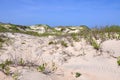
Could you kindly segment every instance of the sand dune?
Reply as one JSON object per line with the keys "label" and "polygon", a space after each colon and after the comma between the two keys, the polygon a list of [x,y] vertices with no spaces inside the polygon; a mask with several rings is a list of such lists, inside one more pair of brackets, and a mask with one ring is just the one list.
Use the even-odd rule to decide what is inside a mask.
{"label": "sand dune", "polygon": [[[18,71],[19,74],[18,79],[19,80],[120,80],[120,67],[118,66],[116,57],[119,57],[120,55],[120,40],[108,40],[104,41],[101,45],[101,50],[102,52],[96,50],[89,44],[83,39],[82,38],[79,42],[75,42],[75,40],[73,43],[69,41],[71,39],[65,39],[70,37],[63,37],[59,39],[57,39],[53,36],[49,37],[37,37],[23,34],[15,33],[16,34],[8,33],[4,33],[5,36],[9,37],[10,41],[9,43],[3,45],[2,49],[0,51],[0,62],[7,60],[5,59],[9,59],[13,60],[13,62],[18,61],[22,58],[23,59],[25,63],[33,63],[37,65],[42,65],[43,63],[47,63],[46,70],[49,74],[47,74],[43,72],[38,72],[36,68],[37,67],[26,67],[18,66],[14,67],[10,68],[11,70],[11,72]],[[12,77],[8,76],[5,75],[1,69],[0,74],[0,80],[12,80]],[[62,40],[63,40],[67,43],[68,47],[63,46],[60,42]],[[50,40],[51,41],[56,41],[57,43],[55,44],[49,45]],[[76,72],[78,72],[82,75],[80,77],[76,78]],[[53,72],[53,68],[56,68],[55,72],[54,70]],[[54,66],[52,65],[55,64]],[[72,43],[72,47],[71,45]]]}

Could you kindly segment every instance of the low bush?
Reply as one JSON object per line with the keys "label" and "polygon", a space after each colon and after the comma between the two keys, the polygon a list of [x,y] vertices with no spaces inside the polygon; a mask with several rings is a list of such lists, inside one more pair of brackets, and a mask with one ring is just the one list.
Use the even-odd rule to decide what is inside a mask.
{"label": "low bush", "polygon": [[66,43],[63,41],[61,41],[61,45],[65,47],[68,47],[67,43]]}
{"label": "low bush", "polygon": [[76,71],[75,76],[77,78],[81,76],[81,73],[77,72]]}
{"label": "low bush", "polygon": [[120,67],[120,55],[117,59],[117,63]]}
{"label": "low bush", "polygon": [[7,32],[9,30],[7,29],[1,25],[0,26],[0,32]]}
{"label": "low bush", "polygon": [[37,70],[40,72],[44,72],[45,70],[45,64],[41,64],[43,65],[38,66]]}
{"label": "low bush", "polygon": [[54,44],[54,43],[55,42],[51,41],[48,43],[49,45]]}
{"label": "low bush", "polygon": [[10,70],[9,65],[13,64],[12,63],[12,61],[7,59],[6,61],[0,64],[0,68],[2,72],[3,71],[6,75],[9,75],[10,74]]}
{"label": "low bush", "polygon": [[90,41],[91,45],[95,48],[93,49],[99,50],[100,49],[100,45],[98,44],[96,40],[91,39]]}
{"label": "low bush", "polygon": [[78,41],[79,41],[78,34],[76,33],[72,33],[71,35],[73,40]]}

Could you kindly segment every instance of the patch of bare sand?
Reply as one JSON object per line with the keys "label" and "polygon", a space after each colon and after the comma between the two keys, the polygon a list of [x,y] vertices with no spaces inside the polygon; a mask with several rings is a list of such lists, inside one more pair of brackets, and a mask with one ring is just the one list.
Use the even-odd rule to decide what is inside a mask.
{"label": "patch of bare sand", "polygon": [[80,57],[71,59],[68,63],[64,64],[63,66],[65,69],[75,71],[81,73],[82,75],[80,78],[80,80],[87,80],[85,79],[90,80],[119,80],[120,76],[120,68],[117,66],[116,59],[112,58],[106,58],[102,56],[98,56],[100,57],[90,58]]}

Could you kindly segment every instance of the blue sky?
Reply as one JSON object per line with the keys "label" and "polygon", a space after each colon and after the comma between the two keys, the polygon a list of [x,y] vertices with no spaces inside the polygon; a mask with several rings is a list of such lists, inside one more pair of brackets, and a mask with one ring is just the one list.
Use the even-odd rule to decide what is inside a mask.
{"label": "blue sky", "polygon": [[42,24],[47,24],[51,26],[64,25],[74,25],[72,26],[79,25],[86,25],[90,27],[106,25],[111,25],[113,24],[120,25],[120,0],[0,0],[0,22],[6,22],[25,25]]}

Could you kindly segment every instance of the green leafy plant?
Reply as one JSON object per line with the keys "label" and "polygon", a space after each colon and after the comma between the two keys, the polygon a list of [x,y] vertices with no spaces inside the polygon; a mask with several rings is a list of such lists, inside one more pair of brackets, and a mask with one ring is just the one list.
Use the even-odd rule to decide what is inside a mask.
{"label": "green leafy plant", "polygon": [[117,63],[120,67],[120,55],[117,59]]}
{"label": "green leafy plant", "polygon": [[0,66],[1,69],[5,69],[6,65],[3,63],[1,63]]}
{"label": "green leafy plant", "polygon": [[4,70],[4,73],[7,75],[11,74],[10,73],[10,67],[8,66],[6,66]]}
{"label": "green leafy plant", "polygon": [[57,68],[54,62],[51,63],[53,64],[48,65],[47,63],[43,63],[43,64],[37,67],[37,71],[41,72],[45,74],[48,74],[54,72],[56,69],[57,71]]}
{"label": "green leafy plant", "polygon": [[40,72],[46,71],[45,70],[45,64],[41,64],[43,65],[38,66],[37,70]]}
{"label": "green leafy plant", "polygon": [[55,42],[51,41],[48,43],[49,45],[54,44],[54,43]]}
{"label": "green leafy plant", "polygon": [[10,73],[10,70],[9,65],[12,64],[12,61],[7,59],[6,61],[0,64],[0,69],[7,75],[11,74]]}
{"label": "green leafy plant", "polygon": [[12,76],[14,80],[18,80],[19,73],[17,72],[13,74],[12,75]]}
{"label": "green leafy plant", "polygon": [[61,45],[65,47],[68,47],[67,43],[66,43],[63,41],[61,41]]}
{"label": "green leafy plant", "polygon": [[75,76],[77,78],[81,76],[81,73],[77,72],[76,71]]}

